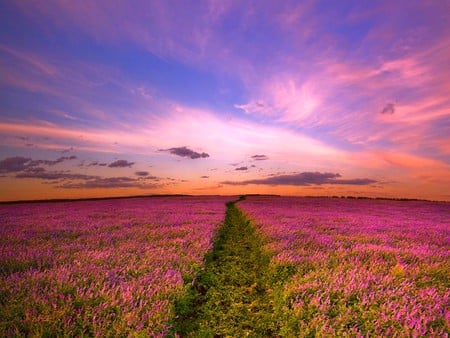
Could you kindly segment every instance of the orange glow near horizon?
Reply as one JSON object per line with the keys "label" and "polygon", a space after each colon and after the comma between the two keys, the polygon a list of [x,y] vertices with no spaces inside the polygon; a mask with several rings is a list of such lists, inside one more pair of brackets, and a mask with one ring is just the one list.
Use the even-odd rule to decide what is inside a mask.
{"label": "orange glow near horizon", "polygon": [[[450,79],[450,23],[445,16],[449,7],[445,3],[393,2],[382,1],[350,5],[313,3],[304,6],[268,1],[258,5],[202,1],[178,4],[176,11],[167,3],[140,1],[134,4],[92,3],[87,14],[83,4],[62,2],[38,3],[11,2],[2,6],[2,14],[9,19],[0,21],[0,200],[104,197],[151,194],[230,194],[329,195],[450,200],[450,99],[448,94]],[[193,10],[200,15],[191,16]]]}

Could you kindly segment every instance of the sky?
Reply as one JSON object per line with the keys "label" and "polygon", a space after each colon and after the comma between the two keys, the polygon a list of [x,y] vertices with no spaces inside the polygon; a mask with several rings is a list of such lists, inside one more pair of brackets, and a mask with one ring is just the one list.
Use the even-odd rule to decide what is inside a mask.
{"label": "sky", "polygon": [[350,1],[162,1],[53,1],[0,1],[0,201],[161,194],[259,194],[354,196],[450,200],[450,15],[450,0]]}

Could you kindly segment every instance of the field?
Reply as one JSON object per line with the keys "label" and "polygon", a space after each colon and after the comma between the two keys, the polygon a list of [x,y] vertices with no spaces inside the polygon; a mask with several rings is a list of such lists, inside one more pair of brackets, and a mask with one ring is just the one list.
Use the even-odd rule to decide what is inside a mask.
{"label": "field", "polygon": [[446,203],[318,198],[250,197],[224,206],[233,197],[164,197],[54,203],[0,205],[0,336],[199,336],[266,336],[296,337],[350,336],[447,337],[450,329],[450,205]]}
{"label": "field", "polygon": [[413,201],[368,200],[317,198],[306,199],[296,198],[258,198],[252,197],[238,204],[254,222],[267,239],[267,247],[272,253],[272,264],[290,266],[295,272],[278,297],[280,302],[279,317],[283,324],[281,330],[289,334],[300,331],[303,335],[334,336],[400,336],[407,337],[430,336],[443,337],[449,335],[450,307],[450,204]]}
{"label": "field", "polygon": [[43,336],[47,335],[70,336],[165,336],[172,315],[171,302],[183,289],[183,277],[195,273],[202,264],[203,257],[210,247],[214,230],[223,219],[227,198],[193,198],[172,197],[166,198],[130,199],[31,204],[4,205],[0,207],[0,336]]}

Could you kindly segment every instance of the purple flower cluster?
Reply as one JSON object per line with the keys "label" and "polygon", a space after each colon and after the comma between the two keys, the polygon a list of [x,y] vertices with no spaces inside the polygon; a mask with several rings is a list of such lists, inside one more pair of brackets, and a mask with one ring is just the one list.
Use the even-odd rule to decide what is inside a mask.
{"label": "purple flower cluster", "polygon": [[450,282],[450,204],[415,201],[362,200],[348,199],[269,197],[251,197],[238,204],[256,224],[267,240],[267,249],[273,252],[272,265],[291,265],[297,271],[279,294],[279,311],[277,315],[284,324],[283,332],[301,332],[305,335],[314,334],[321,336],[403,336],[408,337],[431,336],[447,337],[450,329]]}
{"label": "purple flower cluster", "polygon": [[195,274],[202,265],[204,256],[210,247],[214,230],[224,217],[226,197],[157,197],[149,198],[6,205],[0,206],[0,328],[7,336],[20,335],[42,336],[49,332],[60,335],[117,336],[137,335],[146,336],[165,336],[172,316],[172,301],[183,292],[183,277]]}

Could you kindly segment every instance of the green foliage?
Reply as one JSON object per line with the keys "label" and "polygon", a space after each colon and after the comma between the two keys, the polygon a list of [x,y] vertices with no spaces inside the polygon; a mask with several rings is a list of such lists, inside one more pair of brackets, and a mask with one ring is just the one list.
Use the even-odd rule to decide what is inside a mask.
{"label": "green foliage", "polygon": [[175,312],[178,320],[174,324],[174,331],[184,337],[241,336],[277,336],[279,331],[278,319],[275,315],[275,307],[279,305],[272,298],[279,293],[274,291],[277,286],[281,287],[286,279],[296,273],[296,268],[292,265],[270,267],[270,254],[264,250],[264,242],[254,226],[247,220],[245,216],[233,203],[228,203],[225,222],[216,234],[213,249],[205,256],[205,267],[187,287],[186,294],[175,303]]}

